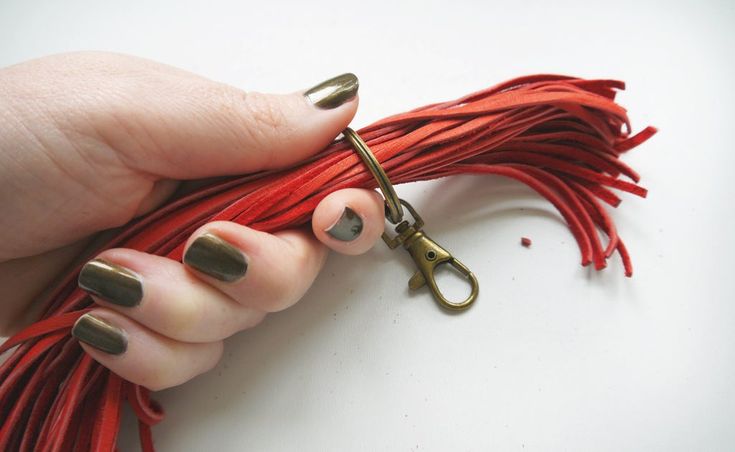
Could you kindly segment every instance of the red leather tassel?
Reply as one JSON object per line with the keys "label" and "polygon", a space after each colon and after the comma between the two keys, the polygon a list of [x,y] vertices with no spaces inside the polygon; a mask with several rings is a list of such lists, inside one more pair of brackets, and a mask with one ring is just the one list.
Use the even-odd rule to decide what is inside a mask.
{"label": "red leather tassel", "polygon": [[[639,145],[657,131],[650,126],[632,137],[626,111],[613,101],[617,90],[625,88],[622,82],[610,80],[585,80],[566,76],[536,75],[516,79],[456,100],[431,105],[381,120],[359,131],[394,184],[439,178],[456,174],[492,174],[513,178],[527,185],[551,202],[565,219],[579,247],[582,265],[594,264],[597,270],[604,268],[609,257],[617,251],[628,277],[632,275],[631,259],[603,203],[616,207],[621,200],[612,189],[644,197],[647,190],[638,185],[639,175],[619,159],[621,154]],[[76,284],[79,267],[71,269],[54,293],[42,319],[10,338],[0,348],[0,354],[18,346],[0,368],[0,450],[77,451],[112,451],[115,447],[122,403],[127,400],[139,420],[141,444],[145,452],[154,450],[150,427],[163,420],[163,411],[145,388],[129,383],[94,362],[69,334],[73,324],[94,303]],[[377,183],[348,144],[338,140],[316,156],[294,168],[227,179],[178,199],[129,225],[101,249],[116,247],[131,248],[180,260],[186,239],[197,227],[214,220],[230,220],[268,233],[308,222],[316,205],[331,192],[348,187],[375,188]]]}

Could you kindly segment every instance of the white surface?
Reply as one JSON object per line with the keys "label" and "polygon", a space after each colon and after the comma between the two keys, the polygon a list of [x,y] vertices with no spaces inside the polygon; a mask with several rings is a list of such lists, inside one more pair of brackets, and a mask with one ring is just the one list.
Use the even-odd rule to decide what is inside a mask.
{"label": "white surface", "polygon": [[[662,132],[625,159],[643,174],[642,183],[652,191],[646,201],[628,197],[613,215],[634,259],[635,277],[626,279],[617,260],[599,275],[579,267],[577,247],[555,210],[519,184],[492,177],[462,177],[398,190],[426,217],[427,231],[473,269],[481,281],[481,297],[476,307],[463,315],[448,315],[438,309],[426,292],[408,297],[406,283],[413,270],[408,255],[379,246],[365,257],[334,257],[307,297],[297,306],[228,341],[225,359],[214,372],[158,396],[168,410],[168,420],[153,430],[160,450],[272,451],[553,450],[725,451],[735,449],[735,285],[732,273],[735,153],[733,149],[735,9],[732,2],[522,2],[396,2],[232,2],[128,1],[124,2],[4,0],[0,5],[0,64],[5,65],[50,53],[86,49],[122,51],[164,61],[247,89],[293,91],[343,71],[353,71],[361,77],[361,107],[354,126],[431,102],[453,98],[520,74],[546,72],[625,79],[630,90],[618,98],[630,111],[636,131],[652,123]],[[129,419],[123,431],[122,450],[136,450],[136,433]],[[518,245],[521,235],[534,239],[530,250]]]}

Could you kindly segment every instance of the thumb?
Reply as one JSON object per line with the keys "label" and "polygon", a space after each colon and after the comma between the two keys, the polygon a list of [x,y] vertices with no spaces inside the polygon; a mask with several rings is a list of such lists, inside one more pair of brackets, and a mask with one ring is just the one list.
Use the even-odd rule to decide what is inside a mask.
{"label": "thumb", "polygon": [[323,149],[349,124],[357,108],[358,79],[352,74],[340,75],[306,89],[280,96],[244,91],[173,67],[140,58],[108,53],[85,52],[51,56],[0,69],[0,179],[3,183],[0,198],[4,214],[0,221],[0,261],[37,254],[75,241],[97,231],[119,226],[163,201],[174,190],[177,181],[247,173],[291,165]]}
{"label": "thumb", "polygon": [[[358,105],[357,93],[359,84],[356,75],[347,73],[329,79],[308,89],[285,95],[275,95],[241,91],[233,87],[196,78],[186,90],[176,87],[176,91],[150,93],[144,104],[133,106],[130,114],[142,127],[102,127],[97,129],[108,131],[107,141],[112,143],[129,168],[158,176],[162,179],[175,179],[182,180],[252,172],[283,167],[296,163],[326,147],[352,120]],[[144,115],[134,110],[138,108],[148,110]],[[121,120],[118,112],[116,123]],[[156,111],[150,111],[153,104]]]}
{"label": "thumb", "polygon": [[[58,158],[73,159],[75,155],[84,155],[87,164],[120,163],[153,179],[196,179],[206,177],[239,174],[290,165],[322,149],[348,125],[357,110],[358,78],[349,72],[329,79],[310,88],[286,95],[270,95],[246,91],[173,67],[137,57],[109,53],[83,52],[46,57],[0,70],[0,92],[7,94],[4,98],[18,118],[27,117],[30,125],[38,124],[39,110],[54,125],[61,125],[61,138],[75,139],[73,152],[60,152],[46,126],[35,132],[52,145]],[[75,161],[63,162],[65,167],[85,166]]]}

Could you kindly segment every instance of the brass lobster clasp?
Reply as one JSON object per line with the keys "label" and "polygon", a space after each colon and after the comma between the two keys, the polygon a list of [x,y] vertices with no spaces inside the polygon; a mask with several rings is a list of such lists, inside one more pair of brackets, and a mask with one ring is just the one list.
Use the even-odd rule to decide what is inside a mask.
{"label": "brass lobster clasp", "polygon": [[[384,231],[382,238],[390,248],[394,249],[401,245],[410,253],[417,266],[418,270],[409,281],[409,288],[415,290],[427,284],[438,303],[445,308],[452,310],[462,310],[467,308],[476,300],[479,290],[479,285],[475,276],[466,266],[456,259],[450,253],[428,237],[422,230],[424,222],[410,204],[398,197],[388,177],[380,163],[364,141],[357,133],[350,128],[346,128],[343,132],[344,137],[353,147],[376,180],[385,199],[387,219],[395,226],[396,236],[392,238]],[[460,302],[452,302],[446,299],[438,287],[435,280],[435,270],[441,265],[447,264],[452,266],[469,280],[471,287],[471,292],[467,299]],[[402,205],[406,207],[413,217],[414,221],[412,225],[404,219]]]}
{"label": "brass lobster clasp", "polygon": [[[468,308],[477,298],[479,291],[479,284],[473,273],[463,264],[426,235],[423,231],[424,222],[410,204],[401,199],[400,201],[408,210],[414,218],[414,224],[411,225],[408,221],[401,221],[394,230],[399,234],[392,238],[383,232],[383,240],[392,250],[401,245],[409,252],[417,266],[418,270],[409,281],[409,289],[415,290],[427,285],[438,302],[445,308],[452,310],[462,310]],[[449,301],[442,293],[435,280],[435,270],[441,265],[451,265],[470,281],[471,293],[465,300],[458,302]]]}

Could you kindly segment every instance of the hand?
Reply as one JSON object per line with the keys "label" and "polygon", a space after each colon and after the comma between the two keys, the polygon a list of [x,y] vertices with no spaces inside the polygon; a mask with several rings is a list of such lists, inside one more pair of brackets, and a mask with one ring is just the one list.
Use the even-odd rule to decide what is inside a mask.
{"label": "hand", "polygon": [[[182,181],[245,173],[291,165],[323,149],[347,126],[357,109],[357,80],[351,73],[336,77],[307,91],[284,95],[268,95],[242,91],[174,68],[138,58],[102,53],[84,53],[47,57],[0,70],[0,266],[0,334],[8,334],[37,317],[43,290],[100,231],[119,226],[161,205]],[[72,331],[93,358],[125,379],[156,390],[178,385],[213,367],[222,355],[222,339],[260,322],[267,313],[286,309],[302,297],[323,265],[329,247],[342,253],[357,254],[367,251],[383,232],[383,204],[375,192],[344,189],[325,198],[313,214],[312,231],[294,230],[270,235],[230,222],[209,223],[189,238],[182,263],[129,249],[113,249],[101,253],[83,267],[78,281],[99,305],[79,320]]]}

